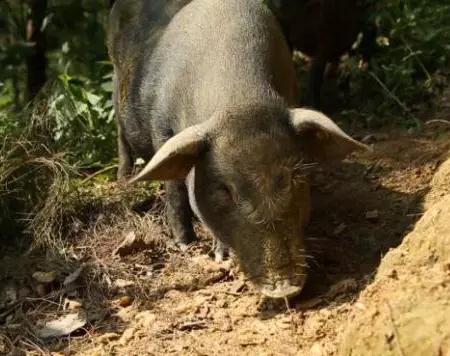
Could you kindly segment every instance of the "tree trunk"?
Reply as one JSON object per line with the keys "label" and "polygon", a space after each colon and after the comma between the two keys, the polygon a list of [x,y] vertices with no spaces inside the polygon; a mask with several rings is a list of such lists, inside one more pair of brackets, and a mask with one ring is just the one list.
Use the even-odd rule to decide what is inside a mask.
{"label": "tree trunk", "polygon": [[32,44],[32,49],[26,60],[27,72],[27,100],[32,100],[44,85],[47,79],[46,71],[47,69],[46,46],[46,38],[45,34],[42,30],[42,26],[47,10],[47,0],[27,0],[30,7],[30,13],[27,22],[27,41]]}

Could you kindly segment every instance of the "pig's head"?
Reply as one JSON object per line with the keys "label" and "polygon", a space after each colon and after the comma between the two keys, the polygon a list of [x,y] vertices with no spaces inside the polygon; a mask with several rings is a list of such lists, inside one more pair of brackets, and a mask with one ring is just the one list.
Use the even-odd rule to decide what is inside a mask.
{"label": "pig's head", "polygon": [[306,276],[306,264],[303,232],[309,218],[310,206],[309,186],[306,177],[306,170],[311,163],[334,159],[341,159],[354,150],[364,146],[348,136],[322,113],[304,109],[282,109],[249,107],[236,111],[218,113],[204,123],[185,129],[167,141],[146,166],[132,181],[147,179],[163,180],[182,179],[187,177],[191,204],[195,212],[219,240],[232,248],[238,259],[242,270],[264,295],[275,298],[286,297],[297,294],[302,290]]}

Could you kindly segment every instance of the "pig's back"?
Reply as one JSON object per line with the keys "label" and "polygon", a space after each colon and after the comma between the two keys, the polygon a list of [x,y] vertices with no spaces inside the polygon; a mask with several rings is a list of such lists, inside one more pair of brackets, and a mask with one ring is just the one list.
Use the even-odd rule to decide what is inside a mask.
{"label": "pig's back", "polygon": [[149,105],[148,109],[159,119],[169,118],[173,121],[169,125],[175,132],[208,118],[218,109],[235,108],[240,105],[259,102],[268,96],[281,94],[289,104],[295,103],[295,73],[290,53],[280,29],[271,12],[258,0],[194,0],[177,13],[165,30],[160,41],[152,54],[144,76],[141,93],[143,106]]}

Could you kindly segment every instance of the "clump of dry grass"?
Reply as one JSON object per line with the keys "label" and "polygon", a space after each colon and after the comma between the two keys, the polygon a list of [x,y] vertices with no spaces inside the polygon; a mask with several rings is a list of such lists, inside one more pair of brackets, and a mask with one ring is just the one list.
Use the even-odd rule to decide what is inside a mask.
{"label": "clump of dry grass", "polygon": [[19,240],[24,238],[24,231],[35,213],[44,206],[45,202],[51,191],[56,189],[60,192],[66,189],[70,177],[76,175],[76,168],[66,160],[66,153],[51,149],[51,140],[47,130],[51,124],[47,115],[48,105],[41,99],[36,99],[36,102],[32,104],[20,114],[2,113],[1,121],[2,127],[6,127],[3,140],[0,145],[0,229],[3,233],[0,240]]}
{"label": "clump of dry grass", "polygon": [[42,207],[50,191],[58,190],[58,194],[65,190],[70,176],[75,173],[74,168],[65,161],[64,154],[53,153],[43,144],[31,141],[22,135],[18,137],[6,137],[0,149],[0,193],[0,203],[1,207],[0,222],[0,231],[7,231],[15,237],[26,227],[32,213]]}
{"label": "clump of dry grass", "polygon": [[60,142],[55,142],[54,136],[60,129],[58,120],[63,122],[74,103],[58,103],[64,107],[58,109],[52,98],[62,96],[60,87],[49,84],[35,100],[20,114],[1,114],[0,127],[9,127],[0,145],[0,247],[10,244],[10,242],[25,241],[41,247],[49,246],[63,250],[63,240],[69,236],[73,229],[76,233],[78,221],[89,220],[89,216],[96,216],[106,207],[116,211],[123,209],[148,193],[142,188],[121,188],[113,189],[95,184],[96,176],[92,177],[92,171],[88,172],[78,164],[70,143],[63,147]]}

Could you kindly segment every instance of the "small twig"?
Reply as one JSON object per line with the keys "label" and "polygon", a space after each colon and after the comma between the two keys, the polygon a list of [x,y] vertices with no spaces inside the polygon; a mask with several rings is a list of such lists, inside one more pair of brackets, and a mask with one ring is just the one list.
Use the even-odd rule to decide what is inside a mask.
{"label": "small twig", "polygon": [[2,319],[15,311],[22,301],[21,302],[20,300],[15,302],[7,308],[4,312],[0,314],[0,319]]}
{"label": "small twig", "polygon": [[24,340],[20,340],[20,342],[29,348],[33,348],[39,352],[42,354],[40,355],[49,355],[49,353],[44,351],[41,347],[31,340],[27,338],[24,338]]}
{"label": "small twig", "polygon": [[378,83],[391,99],[395,101],[403,110],[405,113],[409,114],[419,128],[421,126],[420,121],[413,115],[411,113],[408,107],[390,90],[373,72],[369,71],[369,75]]}
{"label": "small twig", "polygon": [[433,119],[435,120],[430,120],[424,123],[427,125],[435,123],[440,123],[450,125],[450,120],[438,119]]}
{"label": "small twig", "polygon": [[90,175],[81,182],[81,186],[82,185],[86,183],[90,180],[99,175],[110,170],[117,168],[118,166],[117,164],[113,164],[115,165],[108,166]]}
{"label": "small twig", "polygon": [[390,302],[386,302],[389,312],[390,320],[393,327],[393,329],[397,346],[399,350],[399,352],[401,356],[405,356],[405,353],[402,347],[400,342],[399,335],[397,328],[394,321],[392,309],[389,303]]}
{"label": "small twig", "polygon": [[203,329],[207,327],[206,323],[203,321],[195,321],[191,322],[187,322],[183,324],[178,326],[178,329],[181,331],[188,331],[196,329]]}
{"label": "small twig", "polygon": [[408,50],[409,50],[410,54],[409,56],[413,57],[421,68],[429,81],[433,80],[429,72],[418,55],[418,53],[417,51],[413,51],[411,47],[407,42],[403,36],[400,36],[401,40]]}

